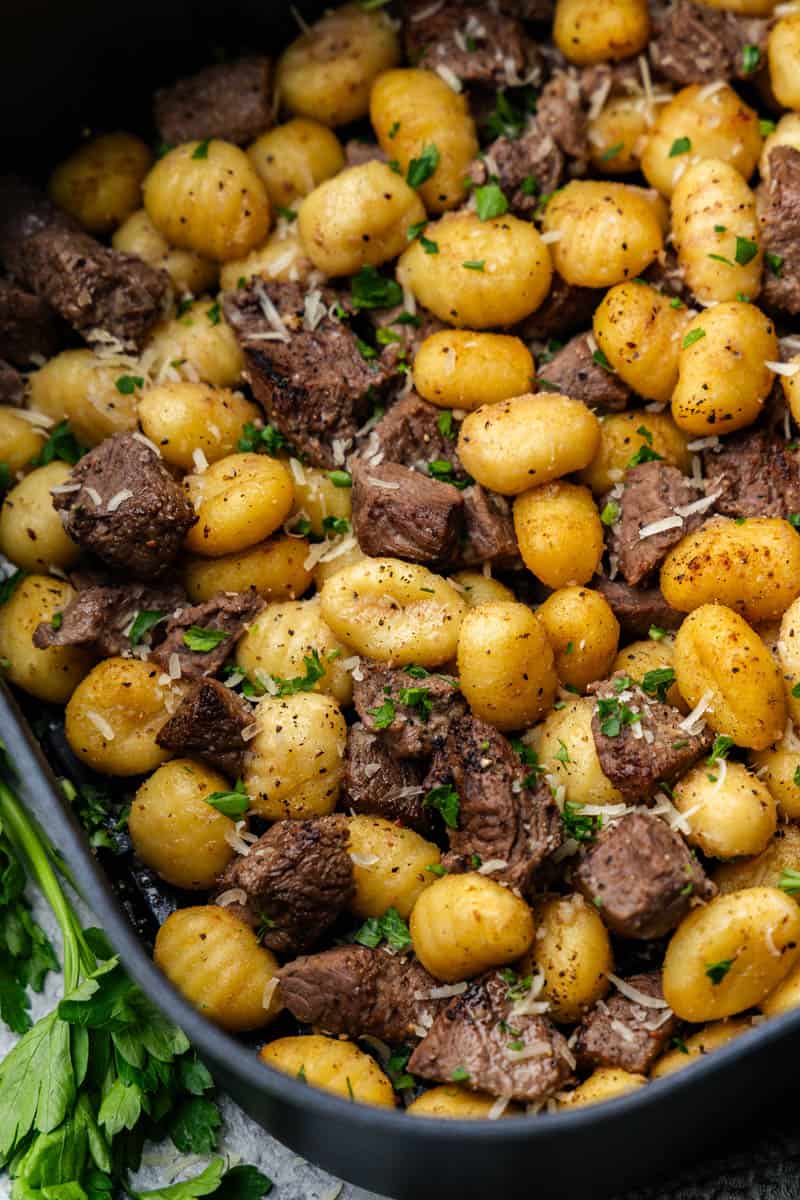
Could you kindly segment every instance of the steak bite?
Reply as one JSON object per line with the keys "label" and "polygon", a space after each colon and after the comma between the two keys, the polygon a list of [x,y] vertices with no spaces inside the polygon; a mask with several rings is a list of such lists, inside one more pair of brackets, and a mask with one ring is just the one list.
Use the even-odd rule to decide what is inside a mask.
{"label": "steak bite", "polygon": [[675,0],[658,20],[656,35],[650,43],[649,52],[654,67],[658,74],[680,85],[712,83],[717,80],[747,79],[752,75],[743,53],[745,45],[756,45],[762,52],[766,50],[767,21],[744,17],[736,13],[721,11],[685,0]]}
{"label": "steak bite", "polygon": [[431,810],[423,806],[422,768],[410,758],[397,759],[392,755],[382,734],[369,732],[359,721],[348,729],[343,785],[344,801],[342,807],[360,814],[373,815],[407,826],[428,835],[431,827]]}
{"label": "steak bite", "polygon": [[458,560],[466,566],[476,566],[488,563],[493,566],[514,567],[520,562],[519,550],[509,502],[505,497],[490,491],[477,483],[463,490],[465,537],[458,554]]}
{"label": "steak bite", "polygon": [[690,768],[713,743],[714,733],[708,726],[700,733],[686,733],[684,718],[679,709],[656,698],[658,687],[648,693],[623,672],[618,672],[609,679],[589,686],[596,699],[592,720],[592,732],[602,771],[627,800],[637,801],[651,794],[661,780],[668,780]]}
{"label": "steak bite", "polygon": [[800,313],[800,151],[791,146],[783,145],[772,149],[769,154],[769,181],[761,183],[757,190],[757,205],[765,257],[765,266],[760,302],[792,314]]}
{"label": "steak bite", "polygon": [[312,1025],[329,1034],[354,1038],[369,1035],[391,1043],[399,1043],[424,1036],[445,1001],[426,998],[440,985],[416,960],[357,945],[345,945],[285,964],[279,973],[281,999],[291,1014],[302,1023]]}
{"label": "steak bite", "polygon": [[9,281],[0,280],[0,357],[18,365],[25,365],[53,356],[62,346],[64,330],[50,305],[44,300]]}
{"label": "steak bite", "polygon": [[15,407],[21,407],[24,402],[26,387],[26,382],[24,377],[14,366],[0,358],[0,404]]}
{"label": "steak bite", "polygon": [[356,465],[353,471],[352,506],[353,529],[361,550],[370,557],[393,557],[422,564],[443,564],[454,554],[463,525],[463,497],[452,484],[440,482],[410,468],[391,462],[386,462],[376,466]]}
{"label": "steak bite", "polygon": [[164,638],[149,657],[171,675],[170,666],[173,655],[177,655],[181,678],[195,679],[214,674],[219,670],[244,632],[264,607],[264,601],[252,587],[246,592],[221,592],[210,600],[198,605],[188,607],[173,615],[167,625]]}
{"label": "steak bite", "polygon": [[621,581],[601,577],[596,580],[596,588],[606,599],[620,624],[623,635],[629,639],[646,638],[651,627],[669,630],[677,629],[683,621],[685,614],[669,607],[659,587],[632,587]]}
{"label": "steak bite", "polygon": [[242,772],[246,747],[242,731],[253,723],[253,710],[246,700],[216,679],[204,678],[196,684],[182,700],[175,712],[161,729],[156,737],[157,745],[181,755],[198,755],[235,780]]}
{"label": "steak bite", "polygon": [[484,5],[462,4],[456,0],[433,7],[428,0],[406,0],[404,26],[406,51],[409,61],[415,66],[436,72],[439,68],[451,72],[461,81],[498,87],[516,86],[538,81],[542,69],[537,49],[517,19]]}
{"label": "steak bite", "polygon": [[[692,482],[677,468],[658,461],[640,463],[627,471],[620,501],[620,515],[609,530],[608,550],[618,558],[619,569],[628,584],[635,587],[648,577],[663,560],[671,548],[701,525],[709,514],[709,506],[703,512],[685,513],[685,509],[698,500],[698,492]],[[647,528],[663,522],[669,522],[668,527],[658,532],[649,532]]]}
{"label": "steak bite", "polygon": [[81,588],[63,611],[58,629],[48,622],[39,625],[33,635],[34,645],[42,649],[54,646],[77,646],[90,648],[103,657],[112,657],[130,650],[132,628],[139,613],[158,614],[165,618],[187,600],[180,585],[166,583],[162,585],[134,582],[115,584],[111,580]]}
{"label": "steak bite", "polygon": [[564,171],[564,156],[552,136],[541,128],[534,116],[527,121],[523,131],[516,137],[504,135],[498,136],[470,166],[470,177],[475,186],[483,186],[495,177],[507,198],[512,211],[523,216],[532,214],[538,206],[542,195],[548,195],[557,188]]}
{"label": "steak bite", "polygon": [[545,1017],[524,1013],[524,1003],[515,1003],[500,972],[492,972],[470,983],[464,993],[454,998],[436,1018],[429,1032],[416,1048],[408,1063],[408,1071],[425,1079],[449,1083],[455,1079],[471,1090],[529,1103],[540,1103],[562,1088],[571,1075],[571,1056],[565,1039]]}
{"label": "steak bite", "polygon": [[626,408],[631,396],[631,390],[616,373],[596,360],[590,342],[590,334],[580,334],[573,338],[561,349],[557,351],[551,360],[540,369],[537,390],[543,390],[542,381],[552,386],[546,390],[554,390],[573,398],[583,400],[587,405],[611,411],[619,411]]}
{"label": "steak bite", "polygon": [[162,141],[172,146],[191,141],[216,138],[239,144],[247,143],[272,126],[274,119],[271,97],[271,71],[269,58],[254,56],[210,66],[169,86],[156,91],[153,104],[154,121]]}
{"label": "steak bite", "polygon": [[239,889],[245,893],[245,898],[225,896],[225,907],[259,932],[261,944],[278,954],[302,953],[314,945],[352,901],[355,889],[352,865],[348,849],[349,837],[347,819],[339,814],[306,820],[277,822],[251,846],[247,855],[237,856],[219,878],[217,903],[223,894]]}
{"label": "steak bite", "polygon": [[624,983],[644,996],[642,1001],[630,998],[616,988],[608,999],[599,1001],[583,1018],[577,1030],[573,1048],[578,1064],[585,1069],[600,1067],[618,1068],[631,1073],[646,1074],[678,1029],[678,1021],[664,1001],[660,971],[629,977]]}
{"label": "steak bite", "polygon": [[542,132],[549,134],[554,141],[568,156],[576,161],[576,169],[580,171],[584,168],[589,156],[588,129],[588,106],[585,101],[581,81],[572,71],[557,70],[543,88],[537,100],[536,121]]}
{"label": "steak bite", "polygon": [[107,438],[85,455],[73,469],[66,485],[78,485],[77,490],[53,492],[53,502],[68,535],[80,545],[114,568],[144,576],[153,576],[162,572],[178,554],[186,533],[198,519],[183,490],[175,481],[154,449],[137,435],[124,433]]}
{"label": "steak bite", "polygon": [[358,339],[348,324],[329,315],[339,297],[330,289],[320,290],[319,309],[312,323],[305,317],[306,293],[298,284],[269,283],[256,276],[243,288],[224,294],[224,312],[244,351],[253,392],[266,413],[268,420],[315,466],[333,468],[336,464],[332,442],[337,439],[349,446],[392,376],[390,366],[381,359],[369,363],[360,352]]}
{"label": "steak bite", "polygon": [[412,391],[408,396],[394,403],[376,425],[368,441],[360,448],[367,465],[378,455],[382,455],[380,461],[387,460],[427,472],[429,464],[434,461],[447,461],[453,465],[453,478],[464,479],[465,475],[456,454],[455,445],[456,429],[452,439],[444,433],[440,421],[442,410],[424,400]]}
{"label": "steak bite", "polygon": [[394,669],[380,664],[364,661],[361,666],[362,679],[354,681],[353,703],[366,731],[381,732],[381,738],[393,757],[399,759],[427,757],[444,742],[453,721],[467,713],[466,703],[454,680],[441,674],[427,674],[421,679],[409,673],[408,669]]}
{"label": "steak bite", "polygon": [[788,449],[784,438],[776,436],[767,431],[749,429],[720,441],[719,447],[704,451],[703,459],[708,495],[719,493],[715,505],[717,512],[730,517],[785,517],[800,511],[800,462],[795,452]]}
{"label": "steak bite", "polygon": [[18,179],[0,179],[0,259],[24,286],[43,300],[90,343],[115,338],[125,350],[138,350],[161,315],[168,292],[169,279],[166,272],[151,267],[137,256],[109,249],[81,230],[34,189]]}
{"label": "steak bite", "polygon": [[588,901],[594,904],[607,927],[621,937],[647,940],[663,936],[678,925],[689,910],[694,899],[707,900],[716,895],[716,889],[681,837],[659,818],[644,810],[635,810],[604,829],[594,844],[583,853],[573,872],[573,883]]}
{"label": "steak bite", "polygon": [[558,808],[547,786],[537,781],[526,787],[526,772],[508,740],[492,726],[471,716],[463,716],[451,723],[446,741],[435,757],[425,787],[429,789],[452,784],[459,796],[458,828],[448,828],[450,849],[443,861],[448,871],[455,873],[475,869],[476,861],[498,882],[506,882],[523,893],[530,889],[536,870],[562,842],[562,822]]}
{"label": "steak bite", "polygon": [[554,272],[549,293],[537,310],[515,327],[513,332],[528,344],[568,335],[591,324],[594,312],[604,295],[602,290],[568,284],[561,276]]}

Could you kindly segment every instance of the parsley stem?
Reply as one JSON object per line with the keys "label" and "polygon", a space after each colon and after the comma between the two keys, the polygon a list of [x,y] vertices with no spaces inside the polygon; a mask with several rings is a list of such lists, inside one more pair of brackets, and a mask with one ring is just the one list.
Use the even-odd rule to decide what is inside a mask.
{"label": "parsley stem", "polygon": [[0,822],[17,851],[27,864],[31,874],[47,900],[58,922],[62,934],[65,989],[67,993],[77,986],[82,973],[88,973],[96,968],[96,960],[85,939],[77,917],[62,888],[42,838],[19,800],[6,784],[0,781]]}

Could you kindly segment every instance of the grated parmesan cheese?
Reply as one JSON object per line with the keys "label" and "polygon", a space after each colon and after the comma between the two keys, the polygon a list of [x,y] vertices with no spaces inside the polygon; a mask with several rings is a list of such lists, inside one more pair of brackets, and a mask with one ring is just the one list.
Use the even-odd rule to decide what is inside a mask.
{"label": "grated parmesan cheese", "polygon": [[674,512],[683,518],[699,513],[703,512],[712,506],[722,493],[716,492],[688,504],[676,507]]}
{"label": "grated parmesan cheese", "polygon": [[274,976],[267,981],[264,987],[262,995],[262,1004],[263,1008],[269,1010],[272,1004],[276,992],[279,986],[279,980],[277,976]]}
{"label": "grated parmesan cheese", "polygon": [[677,512],[674,515],[665,517],[657,521],[649,523],[640,527],[638,536],[642,540],[652,537],[672,529],[682,528],[683,524],[683,519]]}
{"label": "grated parmesan cheese", "polygon": [[99,507],[102,503],[102,499],[99,493],[94,487],[86,486],[84,490],[89,498],[96,507]]}
{"label": "grated parmesan cheese", "polygon": [[499,859],[489,859],[482,863],[477,872],[478,874],[487,875],[491,874],[497,871],[505,869],[508,865],[507,860]]}
{"label": "grated parmesan cheese", "polygon": [[563,234],[563,230],[551,230],[540,235],[542,242],[546,244],[554,243],[562,239]]}
{"label": "grated parmesan cheese", "polygon": [[247,901],[247,893],[241,888],[236,887],[225,890],[217,896],[215,902],[218,906],[225,907],[234,904],[245,904]]}
{"label": "grated parmesan cheese", "polygon": [[698,703],[695,707],[684,720],[680,722],[678,727],[683,731],[690,734],[699,732],[703,725],[702,718],[704,713],[709,709],[713,694],[712,690],[706,690],[702,695]]}
{"label": "grated parmesan cheese", "polygon": [[764,364],[767,369],[776,374],[781,376],[790,377],[800,372],[800,362],[794,363],[787,363],[765,360]]}
{"label": "grated parmesan cheese", "polygon": [[106,741],[112,741],[115,736],[115,731],[108,721],[99,713],[95,710],[91,709],[86,709],[86,716]]}
{"label": "grated parmesan cheese", "polygon": [[124,502],[133,497],[134,492],[129,489],[122,489],[109,499],[106,506],[106,511],[110,513],[115,512],[120,506]]}
{"label": "grated parmesan cheese", "polygon": [[499,1097],[495,1100],[488,1112],[487,1116],[489,1120],[497,1120],[503,1115],[510,1101],[511,1097],[507,1094]]}
{"label": "grated parmesan cheese", "polygon": [[450,67],[440,63],[435,68],[436,72],[439,76],[454,92],[459,93],[462,91],[462,84],[460,79]]}
{"label": "grated parmesan cheese", "polygon": [[622,995],[645,1008],[662,1009],[669,1007],[666,1001],[649,995],[609,971],[607,978]]}
{"label": "grated parmesan cheese", "polygon": [[696,96],[698,102],[702,103],[707,100],[720,91],[727,87],[727,82],[724,80],[716,80],[704,86]]}

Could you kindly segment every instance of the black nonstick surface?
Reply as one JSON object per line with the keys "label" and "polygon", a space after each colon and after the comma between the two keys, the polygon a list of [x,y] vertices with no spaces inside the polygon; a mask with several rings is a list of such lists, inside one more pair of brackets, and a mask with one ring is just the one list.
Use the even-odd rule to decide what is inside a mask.
{"label": "black nonstick surface", "polygon": [[[0,690],[0,733],[19,769],[21,795],[69,863],[87,900],[134,978],[194,1042],[223,1087],[273,1135],[299,1153],[345,1179],[400,1200],[469,1200],[480,1196],[516,1200],[603,1199],[673,1172],[683,1160],[702,1154],[792,1085],[800,1036],[800,1011],[763,1025],[692,1068],[597,1108],[490,1123],[417,1121],[392,1112],[351,1105],[262,1066],[249,1047],[217,1029],[190,1007],[152,965],[147,948],[156,920],[173,898],[132,866],[131,856],[122,853],[107,870],[89,851],[86,838],[64,802],[54,774],[64,770],[58,725],[40,705],[27,710],[36,720],[45,752],[9,691]],[[16,170],[41,178],[58,156],[74,145],[82,128],[128,128],[150,138],[148,97],[157,84],[215,59],[220,49],[276,52],[296,28],[287,4],[275,0],[196,0],[141,0],[130,6],[104,0],[3,0],[0,30],[0,172]],[[726,1190],[688,1188],[684,1196],[759,1195],[747,1170]],[[797,1197],[800,1187],[788,1162],[774,1197]],[[298,8],[309,18],[321,5],[300,2]],[[775,1152],[763,1160],[767,1172],[774,1167]]]}

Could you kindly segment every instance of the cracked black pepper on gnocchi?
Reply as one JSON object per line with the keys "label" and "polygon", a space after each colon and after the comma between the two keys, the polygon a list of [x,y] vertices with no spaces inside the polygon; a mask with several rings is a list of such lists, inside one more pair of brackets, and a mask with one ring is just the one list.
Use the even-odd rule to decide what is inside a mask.
{"label": "cracked black pepper on gnocchi", "polygon": [[6,678],[36,700],[65,706],[66,740],[86,769],[131,782],[130,835],[138,860],[162,881],[171,907],[155,938],[155,962],[208,1019],[233,1032],[257,1031],[263,1063],[350,1100],[429,1117],[495,1118],[592,1104],[649,1085],[800,1003],[800,69],[800,8],[767,0],[493,0],[361,0],[325,13],[285,48],[260,46],[165,86],[154,97],[149,139],[117,131],[89,137],[52,172],[45,191],[16,176],[0,179],[0,461],[2,465],[0,653]]}

